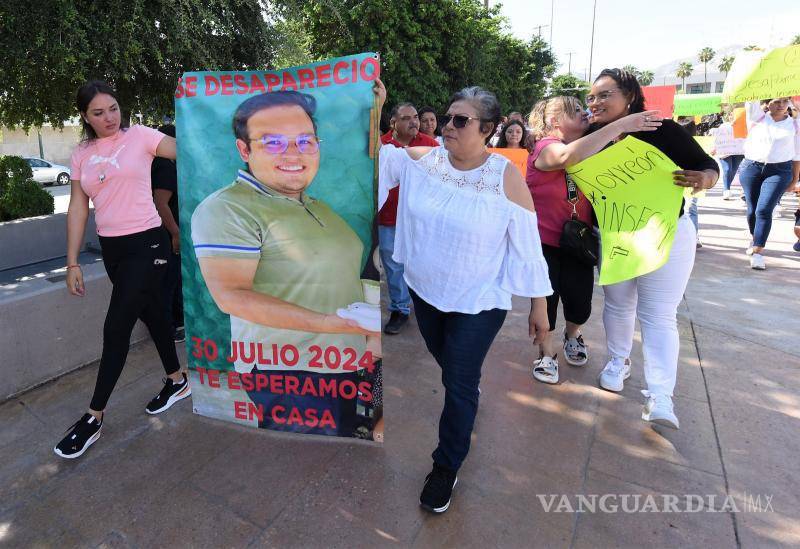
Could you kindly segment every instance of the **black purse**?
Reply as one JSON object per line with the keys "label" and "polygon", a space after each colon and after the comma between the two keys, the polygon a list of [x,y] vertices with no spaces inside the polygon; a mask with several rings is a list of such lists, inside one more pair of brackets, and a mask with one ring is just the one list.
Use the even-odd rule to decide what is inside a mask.
{"label": "black purse", "polygon": [[576,207],[579,198],[576,185],[568,173],[566,177],[567,191],[567,200],[573,207],[571,218],[564,223],[559,241],[560,248],[588,266],[594,266],[598,265],[599,249],[599,240],[590,226],[579,220]]}

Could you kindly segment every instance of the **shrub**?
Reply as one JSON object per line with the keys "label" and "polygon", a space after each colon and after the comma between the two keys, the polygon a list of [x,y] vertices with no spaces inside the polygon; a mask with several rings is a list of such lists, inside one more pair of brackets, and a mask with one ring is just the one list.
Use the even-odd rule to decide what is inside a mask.
{"label": "shrub", "polygon": [[54,210],[54,200],[53,196],[32,179],[32,170],[26,161],[19,157],[11,156],[0,157],[0,221],[6,221],[28,217],[53,214]]}

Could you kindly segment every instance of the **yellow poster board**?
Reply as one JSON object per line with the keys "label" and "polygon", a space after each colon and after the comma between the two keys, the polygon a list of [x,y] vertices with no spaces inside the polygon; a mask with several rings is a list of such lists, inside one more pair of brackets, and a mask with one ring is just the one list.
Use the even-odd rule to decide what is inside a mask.
{"label": "yellow poster board", "polygon": [[771,98],[795,96],[800,94],[800,45],[773,49],[768,52],[748,51],[737,54],[736,59],[728,74],[724,84],[722,95],[722,101],[726,103],[737,103]]}
{"label": "yellow poster board", "polygon": [[600,285],[614,284],[654,271],[667,261],[673,242],[682,200],[683,188],[674,184],[672,172],[680,168],[662,151],[638,139],[629,136],[616,144],[568,169],[568,173],[591,203],[598,221],[601,237]]}

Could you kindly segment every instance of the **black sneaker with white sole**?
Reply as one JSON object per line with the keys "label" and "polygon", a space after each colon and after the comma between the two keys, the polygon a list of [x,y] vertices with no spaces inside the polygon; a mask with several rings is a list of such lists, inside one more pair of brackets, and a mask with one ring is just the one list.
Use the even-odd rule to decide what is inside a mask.
{"label": "black sneaker with white sole", "polygon": [[434,513],[444,513],[449,507],[453,489],[457,482],[457,476],[456,472],[435,463],[432,471],[426,477],[425,483],[420,498],[420,506],[427,511]]}
{"label": "black sneaker with white sole", "polygon": [[146,407],[147,414],[158,414],[168,409],[175,403],[191,395],[191,390],[185,373],[182,373],[182,383],[174,383],[170,378],[164,378],[165,385],[158,395],[151,400]]}
{"label": "black sneaker with white sole", "polygon": [[183,326],[175,328],[174,332],[174,336],[173,338],[175,343],[181,343],[185,341],[185,330]]}
{"label": "black sneaker with white sole", "polygon": [[102,421],[98,421],[93,415],[86,413],[74,424],[69,428],[67,434],[54,448],[54,452],[59,456],[63,458],[70,459],[78,458],[99,438],[101,433]]}

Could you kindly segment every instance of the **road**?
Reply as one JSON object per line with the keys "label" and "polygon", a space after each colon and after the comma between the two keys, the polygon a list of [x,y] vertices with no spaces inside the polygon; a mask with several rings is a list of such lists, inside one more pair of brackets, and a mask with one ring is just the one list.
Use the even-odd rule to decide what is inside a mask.
{"label": "road", "polygon": [[70,185],[65,185],[61,186],[57,185],[43,187],[54,197],[55,203],[55,208],[54,213],[65,213],[68,207],[70,194]]}

